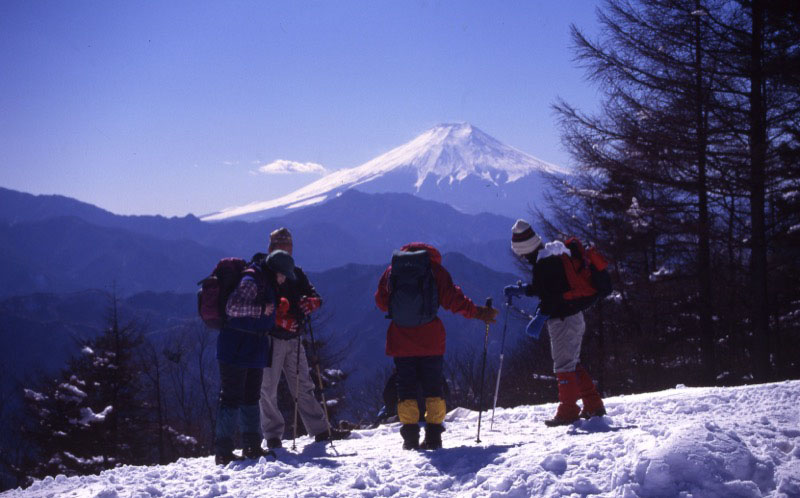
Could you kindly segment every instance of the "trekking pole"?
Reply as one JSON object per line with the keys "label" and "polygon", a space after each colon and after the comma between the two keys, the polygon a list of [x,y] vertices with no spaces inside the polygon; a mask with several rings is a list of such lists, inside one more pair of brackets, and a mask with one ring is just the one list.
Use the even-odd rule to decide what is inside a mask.
{"label": "trekking pole", "polygon": [[318,385],[321,394],[323,410],[325,417],[326,424],[328,428],[328,440],[332,449],[337,455],[339,454],[333,443],[330,421],[327,406],[318,358],[317,351],[310,318],[306,317],[305,323],[306,329],[308,332],[311,340],[312,352],[312,362],[314,365],[317,377]]}
{"label": "trekking pole", "polygon": [[[485,335],[483,351],[480,386],[479,407],[479,416],[476,442],[481,444],[480,435],[481,422],[483,403],[483,389],[485,369],[488,345],[489,327],[489,323],[486,321]],[[492,298],[487,298],[485,306],[490,309],[492,308]]]}
{"label": "trekking pole", "polygon": [[504,346],[506,335],[508,316],[513,296],[509,295],[507,299],[502,336],[500,358],[494,398],[490,427],[490,431],[493,430],[493,423],[497,402],[502,371],[504,355]]}
{"label": "trekking pole", "polygon": [[294,393],[294,404],[293,427],[293,431],[292,450],[296,452],[297,425],[298,417],[299,380],[300,374],[300,366],[299,364],[300,356],[301,338],[299,334],[297,339],[296,364],[296,379]]}

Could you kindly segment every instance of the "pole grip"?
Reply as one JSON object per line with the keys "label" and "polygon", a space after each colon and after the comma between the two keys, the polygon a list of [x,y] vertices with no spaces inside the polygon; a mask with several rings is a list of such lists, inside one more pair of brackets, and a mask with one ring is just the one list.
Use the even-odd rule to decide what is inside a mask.
{"label": "pole grip", "polygon": [[485,304],[486,307],[490,309],[492,308],[492,299],[491,297],[487,297]]}

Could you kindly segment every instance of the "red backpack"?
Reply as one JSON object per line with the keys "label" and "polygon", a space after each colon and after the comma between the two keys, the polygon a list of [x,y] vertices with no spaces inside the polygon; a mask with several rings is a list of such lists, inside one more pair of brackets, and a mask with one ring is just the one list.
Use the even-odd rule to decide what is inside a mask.
{"label": "red backpack", "polygon": [[218,262],[211,275],[198,282],[199,288],[197,293],[198,305],[198,313],[205,324],[210,328],[219,330],[224,326],[227,317],[225,311],[228,298],[238,285],[245,271],[247,264],[245,260],[238,258],[223,258]]}
{"label": "red backpack", "polygon": [[611,293],[610,278],[605,271],[609,263],[593,246],[586,250],[581,241],[575,237],[570,237],[565,242],[565,246],[570,250],[570,255],[562,254],[561,258],[566,276],[570,289],[563,294],[564,300],[572,300],[584,297],[589,297],[599,293],[599,299]]}

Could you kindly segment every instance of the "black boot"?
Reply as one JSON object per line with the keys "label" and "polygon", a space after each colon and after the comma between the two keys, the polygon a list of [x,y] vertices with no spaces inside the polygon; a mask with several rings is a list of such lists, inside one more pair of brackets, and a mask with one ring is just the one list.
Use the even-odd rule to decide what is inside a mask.
{"label": "black boot", "polygon": [[259,445],[256,446],[251,446],[243,448],[243,457],[246,459],[258,459],[262,457],[270,457],[277,460],[276,453],[268,449],[264,449]]}
{"label": "black boot", "polygon": [[420,449],[429,450],[433,450],[442,448],[442,444],[441,433],[445,431],[443,424],[433,424],[429,423],[426,424],[425,437],[423,442],[420,446]]}
{"label": "black boot", "polygon": [[323,442],[331,440],[339,440],[347,438],[351,434],[351,430],[345,430],[330,428],[329,431],[325,431],[316,435],[315,438],[315,442]]}
{"label": "black boot", "polygon": [[243,459],[237,456],[231,451],[227,452],[215,452],[215,464],[224,466],[228,464],[233,461],[238,461]]}
{"label": "black boot", "polygon": [[420,428],[418,424],[404,424],[401,428],[400,433],[403,438],[403,449],[408,450],[414,450],[419,449],[419,438]]}
{"label": "black boot", "polygon": [[239,411],[238,406],[225,404],[220,401],[216,421],[214,443],[215,464],[220,465],[226,465],[230,462],[239,459],[233,454],[234,444],[233,436],[237,422]]}
{"label": "black boot", "polygon": [[604,407],[602,407],[597,410],[593,412],[587,411],[585,408],[580,412],[579,417],[587,420],[594,417],[604,417],[607,413]]}

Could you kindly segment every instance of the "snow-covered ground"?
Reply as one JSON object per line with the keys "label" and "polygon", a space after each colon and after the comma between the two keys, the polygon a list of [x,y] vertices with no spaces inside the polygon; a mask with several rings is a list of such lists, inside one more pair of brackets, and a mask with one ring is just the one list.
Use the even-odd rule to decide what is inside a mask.
{"label": "snow-covered ground", "polygon": [[2,497],[127,497],[300,496],[304,497],[361,496],[482,496],[505,497],[551,496],[658,497],[800,497],[800,381],[730,388],[678,388],[656,393],[607,398],[608,417],[566,427],[548,428],[541,422],[553,414],[556,404],[498,409],[490,431],[490,413],[484,413],[480,444],[476,443],[477,413],[457,408],[446,417],[445,449],[431,452],[402,451],[398,423],[355,432],[349,439],[336,443],[337,455],[330,448],[306,438],[298,439],[298,451],[280,450],[278,461],[245,461],[218,468],[211,457],[181,460],[166,466],[116,468],[96,476],[47,478],[24,490],[9,490]]}

